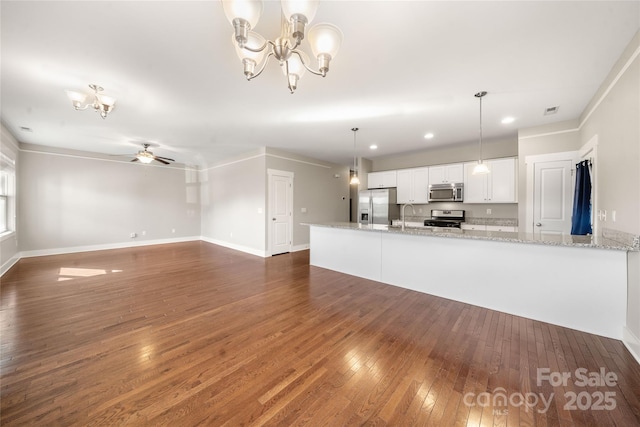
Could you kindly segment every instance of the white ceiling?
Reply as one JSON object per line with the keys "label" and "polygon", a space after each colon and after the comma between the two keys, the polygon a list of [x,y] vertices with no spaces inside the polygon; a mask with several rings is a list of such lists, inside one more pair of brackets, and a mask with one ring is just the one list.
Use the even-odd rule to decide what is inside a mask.
{"label": "white ceiling", "polygon": [[[516,136],[517,129],[577,118],[640,26],[640,2],[587,1],[511,2],[354,1],[322,1],[313,23],[330,22],[342,28],[345,41],[326,78],[305,74],[293,96],[288,92],[285,79],[275,61],[256,79],[247,83],[230,40],[232,31],[218,1],[44,1],[1,1],[1,120],[21,142],[110,154],[134,153],[142,142],[155,143],[154,153],[190,164],[212,164],[264,145],[347,165],[354,154],[352,127],[358,126],[358,154],[368,158],[478,140],[478,100],[472,95],[481,90],[489,91],[483,102],[483,131],[485,139]],[[94,82],[118,100],[114,111],[105,121],[92,111],[74,111],[64,90],[84,90]],[[279,2],[267,0],[256,30],[271,39],[276,38],[279,26]],[[557,115],[543,116],[545,107],[560,106]],[[499,123],[504,116],[516,117],[510,126]],[[429,142],[422,137],[427,131],[436,134]],[[379,148],[374,152],[367,147],[375,142]]]}

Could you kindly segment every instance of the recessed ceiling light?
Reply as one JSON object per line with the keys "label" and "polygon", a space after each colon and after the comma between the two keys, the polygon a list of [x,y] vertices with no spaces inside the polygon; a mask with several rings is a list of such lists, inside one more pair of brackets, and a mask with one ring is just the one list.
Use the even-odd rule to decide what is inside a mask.
{"label": "recessed ceiling light", "polygon": [[559,106],[554,106],[552,107],[547,107],[545,110],[544,115],[550,115],[555,114],[558,112],[559,108]]}
{"label": "recessed ceiling light", "polygon": [[509,124],[514,122],[515,120],[515,118],[513,117],[504,117],[501,121],[502,124]]}
{"label": "recessed ceiling light", "polygon": [[373,144],[372,146],[371,144],[369,148],[372,150],[376,150],[378,147],[377,145]]}
{"label": "recessed ceiling light", "polygon": [[424,135],[425,140],[426,139],[430,139],[434,138],[434,134],[432,133],[428,133]]}

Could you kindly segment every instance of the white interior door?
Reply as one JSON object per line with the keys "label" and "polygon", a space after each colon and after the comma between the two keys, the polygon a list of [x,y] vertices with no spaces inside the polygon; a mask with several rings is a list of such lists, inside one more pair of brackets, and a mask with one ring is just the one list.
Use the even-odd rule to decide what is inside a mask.
{"label": "white interior door", "polygon": [[284,171],[268,170],[269,194],[268,198],[269,202],[268,231],[269,247],[271,255],[275,255],[291,251],[292,235],[293,177],[293,173]]}
{"label": "white interior door", "polygon": [[534,234],[570,234],[571,230],[572,200],[572,170],[574,162],[570,160],[557,160],[557,161],[535,162],[534,167],[534,187],[533,214],[534,225],[533,230]]}

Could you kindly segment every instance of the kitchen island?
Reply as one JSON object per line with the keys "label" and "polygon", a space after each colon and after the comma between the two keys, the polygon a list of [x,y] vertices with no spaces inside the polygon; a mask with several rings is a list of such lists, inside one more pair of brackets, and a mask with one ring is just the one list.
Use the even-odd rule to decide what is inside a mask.
{"label": "kitchen island", "polygon": [[618,243],[612,240],[585,236],[550,236],[538,237],[524,233],[414,228],[404,229],[381,225],[363,225],[355,223],[328,223],[324,224],[310,224],[310,261],[312,265],[483,307],[621,340],[626,321],[627,301],[627,256],[631,251],[637,259],[638,247]]}

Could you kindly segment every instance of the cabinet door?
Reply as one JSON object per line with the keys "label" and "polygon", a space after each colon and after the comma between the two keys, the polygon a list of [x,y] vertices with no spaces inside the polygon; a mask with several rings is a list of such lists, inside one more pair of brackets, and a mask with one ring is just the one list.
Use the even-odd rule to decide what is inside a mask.
{"label": "cabinet door", "polygon": [[400,204],[411,203],[412,195],[413,192],[412,171],[407,169],[405,170],[397,170],[397,203]]}
{"label": "cabinet door", "polygon": [[424,204],[428,203],[429,179],[429,168],[418,168],[413,170],[413,193],[412,197],[413,203],[417,203]]}
{"label": "cabinet door", "polygon": [[487,175],[473,175],[472,172],[477,162],[464,163],[464,194],[463,199],[464,203],[487,203]]}
{"label": "cabinet door", "polygon": [[394,171],[389,171],[381,172],[382,176],[382,186],[385,188],[389,188],[398,186],[397,185],[397,174],[396,170],[392,170]]}
{"label": "cabinet door", "polygon": [[445,170],[445,166],[431,166],[428,170],[429,174],[428,179],[431,184],[440,184],[446,182]]}
{"label": "cabinet door", "polygon": [[463,182],[464,178],[464,172],[463,164],[453,164],[447,166],[446,171],[446,178],[449,183],[459,183]]}
{"label": "cabinet door", "polygon": [[370,189],[383,188],[383,174],[379,172],[373,172],[368,174],[368,188]]}
{"label": "cabinet door", "polygon": [[515,168],[516,170],[515,158],[492,160],[488,161],[488,165],[491,172],[488,176],[489,182],[488,200],[492,203],[512,203],[516,202],[516,183]]}
{"label": "cabinet door", "polygon": [[395,170],[391,171],[373,172],[368,174],[368,189],[385,188],[396,187],[396,171]]}

